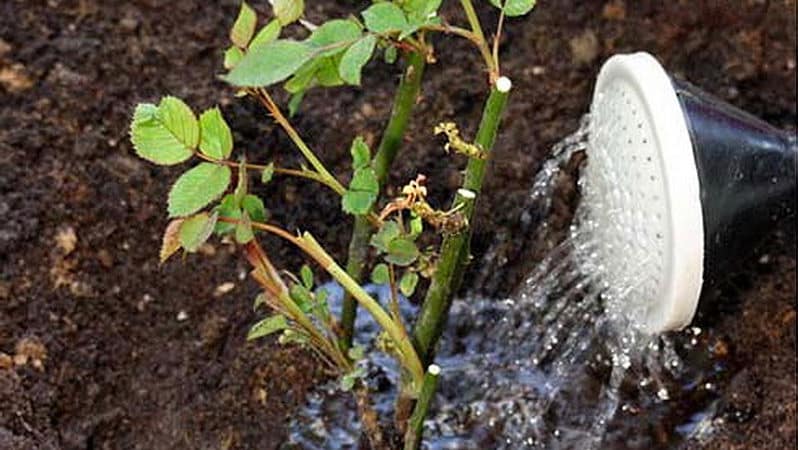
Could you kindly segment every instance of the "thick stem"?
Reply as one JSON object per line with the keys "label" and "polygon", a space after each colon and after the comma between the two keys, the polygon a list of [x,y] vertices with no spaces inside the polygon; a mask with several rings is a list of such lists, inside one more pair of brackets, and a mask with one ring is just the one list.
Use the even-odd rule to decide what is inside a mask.
{"label": "thick stem", "polygon": [[427,414],[435,392],[440,371],[439,365],[431,364],[428,368],[426,372],[419,397],[408,424],[407,430],[404,437],[404,450],[417,450],[421,442],[424,420]]}
{"label": "thick stem", "polygon": [[[373,161],[373,166],[376,173],[381,190],[388,176],[389,169],[403,140],[410,116],[419,94],[425,63],[424,56],[418,52],[412,52],[407,57],[407,67],[398,87],[396,94],[392,111]],[[349,276],[357,281],[362,282],[368,250],[373,228],[368,219],[362,216],[356,216],[353,232],[350,242],[346,269]],[[344,299],[341,319],[343,332],[341,339],[342,348],[350,348],[352,341],[357,304],[353,297],[347,293]]]}
{"label": "thick stem", "polygon": [[[452,207],[461,209],[469,224],[467,228],[459,232],[446,236],[441,246],[440,259],[414,328],[414,342],[418,353],[423,362],[429,362],[446,320],[452,298],[458,288],[469,252],[469,245],[476,198],[481,190],[488,160],[470,159],[466,171],[463,187],[456,196]],[[495,84],[484,107],[483,114],[475,142],[480,147],[489,154],[494,142],[510,89],[509,79],[501,78]]]}

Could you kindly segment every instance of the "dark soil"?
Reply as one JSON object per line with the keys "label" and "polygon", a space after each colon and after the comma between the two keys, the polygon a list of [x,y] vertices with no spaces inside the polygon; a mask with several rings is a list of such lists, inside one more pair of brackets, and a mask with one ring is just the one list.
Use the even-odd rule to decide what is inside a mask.
{"label": "dark soil", "polygon": [[[254,161],[274,157],[291,164],[287,142],[254,103],[234,101],[233,93],[215,78],[238,1],[182,1],[6,0],[0,3],[0,354],[0,449],[176,448],[276,448],[285,438],[285,422],[320,376],[310,358],[279,347],[246,343],[244,333],[257,316],[249,308],[256,289],[245,277],[246,263],[227,246],[217,244],[204,253],[158,267],[159,236],[165,225],[165,193],[179,171],[156,168],[133,157],[125,132],[133,105],[169,93],[183,97],[197,109],[219,103],[233,123],[236,139]],[[542,1],[530,18],[510,21],[501,51],[504,71],[513,78],[515,88],[477,222],[474,266],[466,288],[494,296],[509,293],[541,252],[528,242],[523,213],[532,179],[549,146],[573,129],[587,107],[594,77],[602,61],[613,53],[645,49],[657,55],[667,67],[705,89],[777,125],[796,127],[796,6],[793,0],[641,2]],[[794,448],[796,444],[796,292],[795,227],[770,237],[727,290],[735,305],[701,321],[716,335],[725,337],[736,372],[722,392],[723,425],[692,448]],[[391,181],[396,187],[420,171],[432,177],[432,200],[442,205],[460,177],[430,133],[435,122],[457,117],[467,135],[473,133],[486,87],[476,56],[463,42],[446,40],[437,47],[439,62],[430,68],[406,147]],[[338,174],[348,169],[348,144],[357,132],[375,141],[388,109],[397,69],[373,62],[363,89],[335,89],[309,95],[296,124]],[[287,228],[308,227],[341,258],[349,229],[333,197],[301,182],[274,186],[262,194],[277,199],[275,215]],[[312,21],[355,11],[361,4],[309,1]],[[301,259],[281,243],[267,242],[282,266],[295,267]],[[495,21],[495,12],[480,7],[484,18]],[[454,8],[446,9],[450,21],[461,20]],[[256,0],[255,6],[265,14],[268,2]]]}

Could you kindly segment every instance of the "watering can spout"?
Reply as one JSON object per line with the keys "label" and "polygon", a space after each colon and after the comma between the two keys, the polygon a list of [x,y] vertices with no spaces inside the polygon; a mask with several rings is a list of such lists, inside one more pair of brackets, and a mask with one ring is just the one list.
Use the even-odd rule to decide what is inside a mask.
{"label": "watering can spout", "polygon": [[[798,153],[795,134],[781,130],[696,88],[669,75],[652,55],[642,52],[610,57],[599,73],[592,102],[582,205],[596,228],[596,242],[606,243],[598,249],[610,284],[632,277],[653,281],[634,295],[646,304],[629,303],[629,316],[644,316],[638,320],[651,333],[683,328],[693,320],[702,292],[724,280],[736,263],[751,253],[755,243],[786,218],[794,218],[796,209],[796,172]],[[630,273],[624,259],[648,261],[645,268],[635,267],[636,272]]]}

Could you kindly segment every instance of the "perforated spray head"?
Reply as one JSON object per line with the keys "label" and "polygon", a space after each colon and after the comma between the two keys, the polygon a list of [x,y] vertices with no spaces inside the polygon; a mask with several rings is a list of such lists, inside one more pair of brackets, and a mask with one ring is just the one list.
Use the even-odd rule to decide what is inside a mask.
{"label": "perforated spray head", "polygon": [[586,166],[581,180],[582,198],[580,209],[605,286],[618,300],[620,310],[650,332],[678,329],[688,325],[695,314],[705,278],[712,280],[730,257],[728,249],[737,248],[753,234],[763,235],[756,218],[775,219],[783,213],[794,214],[796,149],[795,138],[694,88],[672,80],[655,58],[646,53],[613,56],[605,63],[598,76],[590,112]]}

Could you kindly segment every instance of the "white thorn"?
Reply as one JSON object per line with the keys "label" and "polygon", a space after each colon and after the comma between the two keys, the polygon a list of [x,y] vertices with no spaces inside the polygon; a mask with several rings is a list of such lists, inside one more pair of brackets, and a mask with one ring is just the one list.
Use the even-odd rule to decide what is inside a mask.
{"label": "white thorn", "polygon": [[437,376],[439,375],[441,370],[440,366],[439,366],[435,364],[431,364],[427,369],[430,375]]}

